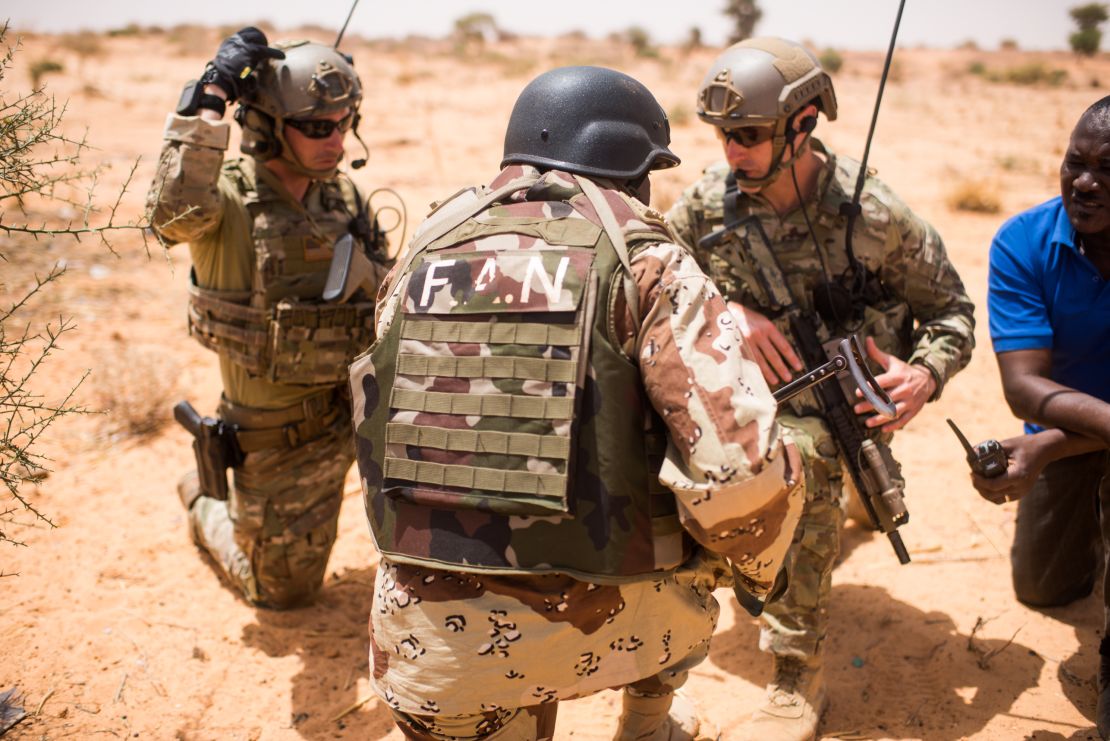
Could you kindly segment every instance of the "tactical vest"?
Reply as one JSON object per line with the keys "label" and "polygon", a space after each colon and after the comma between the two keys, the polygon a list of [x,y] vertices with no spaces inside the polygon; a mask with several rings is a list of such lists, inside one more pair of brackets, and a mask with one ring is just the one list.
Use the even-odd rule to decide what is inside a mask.
{"label": "tactical vest", "polygon": [[311,214],[276,193],[260,194],[255,179],[235,160],[224,165],[224,173],[234,184],[250,216],[254,266],[250,291],[220,291],[198,287],[195,275],[190,276],[189,331],[203,346],[224,355],[253,375],[275,383],[317,385],[341,383],[346,380],[350,361],[373,341],[375,302],[363,300],[340,304],[324,304],[319,300],[327,277],[333,241],[348,230],[358,207],[358,193],[346,177],[320,183],[323,214]]}
{"label": "tactical vest", "polygon": [[[395,275],[393,320],[370,352],[352,365],[357,449],[371,529],[380,552],[395,560],[447,569],[517,573],[563,573],[594,581],[618,582],[674,568],[689,556],[690,542],[679,524],[673,495],[659,483],[657,475],[666,450],[665,428],[645,396],[638,368],[612,343],[609,323],[614,290],[628,283],[619,250],[629,243],[670,239],[662,220],[645,219],[617,191],[605,191],[603,209],[591,205],[602,194],[587,181],[594,195],[578,193],[568,200],[501,203],[455,218],[456,225],[422,248],[417,240],[410,263]],[[618,228],[619,249],[608,235]],[[504,192],[526,188],[534,178]]]}

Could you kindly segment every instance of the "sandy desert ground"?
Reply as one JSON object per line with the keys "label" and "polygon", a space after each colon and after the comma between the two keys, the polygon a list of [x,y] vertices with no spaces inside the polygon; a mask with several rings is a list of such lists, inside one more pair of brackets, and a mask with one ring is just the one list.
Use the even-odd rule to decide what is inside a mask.
{"label": "sandy desert ground", "polygon": [[[173,484],[192,461],[187,434],[169,420],[171,402],[185,398],[211,413],[220,391],[215,359],[185,335],[184,314],[188,255],[124,233],[114,238],[115,255],[92,241],[5,242],[0,278],[0,304],[8,304],[61,259],[68,272],[32,306],[35,322],[71,315],[78,325],[39,376],[41,392],[56,399],[90,368],[79,400],[107,413],[60,422],[45,439],[54,471],[27,495],[58,527],[52,530],[25,517],[4,529],[27,547],[1,546],[0,599],[0,690],[17,687],[29,717],[8,734],[14,738],[290,739],[401,738],[369,687],[366,630],[375,560],[353,471],[349,478],[338,540],[319,605],[292,612],[255,611],[222,584],[189,541]],[[1003,402],[985,325],[986,257],[990,238],[1005,216],[1055,195],[1058,164],[1074,120],[1110,83],[1110,59],[1078,61],[1068,54],[902,49],[879,125],[871,165],[922,215],[938,227],[979,311],[978,350],[969,367],[897,439],[895,451],[905,468],[912,522],[903,532],[914,563],[899,567],[885,539],[850,526],[835,580],[827,662],[832,705],[821,726],[826,739],[1092,739],[1101,608],[1098,595],[1061,610],[1034,611],[1012,599],[1007,556],[1015,505],[994,507],[970,489],[963,454],[943,421],[954,416],[972,438],[1006,437],[1019,431]],[[353,175],[363,188],[392,187],[408,205],[410,231],[430,201],[491,178],[499,160],[504,125],[516,94],[532,74],[558,64],[593,62],[618,67],[649,84],[672,116],[675,149],[685,164],[657,178],[656,205],[664,209],[719,151],[711,131],[693,116],[693,92],[714,51],[663,48],[656,59],[638,57],[625,45],[568,38],[512,40],[457,54],[449,42],[349,43],[366,88],[361,131],[370,150],[369,165]],[[82,57],[63,38],[25,34],[13,68],[0,83],[5,96],[30,87],[27,69],[38,59],[57,59],[66,70],[46,77],[49,93],[69,102],[64,128],[75,134],[89,127],[88,164],[107,166],[97,190],[108,201],[137,157],[142,159],[120,213],[138,219],[159,147],[161,127],[185,80],[198,74],[219,39],[214,30],[100,39],[101,51]],[[727,735],[760,699],[771,662],[756,649],[757,625],[722,591],[723,615],[710,657],[687,687]],[[848,53],[836,77],[842,118],[816,133],[850,157],[860,155],[882,58],[879,53]],[[558,738],[606,739],[614,729],[619,697],[611,691],[561,707]],[[1064,84],[1017,85],[967,73],[976,60],[997,71],[1034,63],[1068,71]],[[978,214],[951,209],[947,200],[969,181],[1001,199],[1000,213]],[[145,407],[157,408],[162,423],[150,434],[129,434],[123,423]],[[31,202],[32,220],[80,217],[75,210],[48,210]]]}

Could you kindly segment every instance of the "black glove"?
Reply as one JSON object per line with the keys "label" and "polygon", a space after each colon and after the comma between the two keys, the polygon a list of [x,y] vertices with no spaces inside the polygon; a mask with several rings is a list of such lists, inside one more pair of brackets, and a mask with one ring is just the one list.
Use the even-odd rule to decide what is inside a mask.
{"label": "black glove", "polygon": [[247,80],[250,72],[257,68],[259,64],[268,59],[285,59],[285,54],[280,50],[269,47],[266,35],[255,26],[243,28],[222,42],[213,60],[209,63],[202,81],[216,84],[227,93],[229,103],[242,96],[246,89]]}

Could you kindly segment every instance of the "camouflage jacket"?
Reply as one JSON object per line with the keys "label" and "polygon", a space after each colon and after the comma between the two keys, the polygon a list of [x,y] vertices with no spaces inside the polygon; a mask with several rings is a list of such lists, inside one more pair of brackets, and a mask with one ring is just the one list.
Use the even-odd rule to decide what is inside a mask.
{"label": "camouflage jacket", "polygon": [[[715,562],[699,550],[690,561],[672,570],[617,584],[599,584],[561,574],[480,574],[399,563],[385,557],[380,568],[373,612],[374,673],[378,690],[391,706],[415,713],[473,712],[486,706],[514,707],[576,696],[645,678],[676,662],[710,638],[717,607],[708,591],[716,584]],[[753,589],[768,588],[791,538],[804,497],[801,484],[785,485],[784,455],[774,420],[774,404],[755,364],[744,356],[738,331],[717,290],[684,250],[659,236],[629,244],[637,314],[628,309],[623,272],[605,307],[611,342],[635,363],[647,399],[665,427],[670,444],[658,477],[673,493],[682,525],[701,545],[731,558]],[[508,203],[563,202],[581,210],[574,219],[593,213],[575,181],[564,173],[548,172],[537,183],[514,192]],[[352,364],[352,379],[360,466],[366,486],[367,421],[378,405],[373,385],[367,385],[369,354]],[[752,533],[768,552],[752,553],[750,538],[730,536],[737,514],[776,500],[783,509],[776,537]],[[492,544],[526,541],[528,527],[545,519],[521,517],[483,525],[469,515],[460,526],[475,539]],[[385,337],[412,289],[401,274],[390,278],[380,295],[379,336]],[[623,197],[618,219],[659,220],[659,215]],[[533,169],[511,166],[489,186],[493,190],[520,177],[539,176]],[[518,249],[528,249],[529,236],[512,240]],[[423,529],[424,537],[436,537],[432,529]]]}
{"label": "camouflage jacket", "polygon": [[[853,252],[871,275],[861,326],[848,328],[873,337],[880,348],[908,362],[922,364],[932,372],[938,385],[933,398],[938,398],[946,381],[968,363],[974,344],[974,308],[936,230],[914,214],[881,180],[867,177],[853,234]],[[815,191],[805,204],[823,255],[817,254],[801,207],[780,217],[761,196],[741,193],[738,199],[739,216],[757,215],[779,259],[783,274],[803,311],[813,311],[812,290],[825,280],[822,255],[830,276],[842,276],[848,267],[845,239],[846,218],[839,213],[840,204],[851,201],[860,163],[832,154],[816,139],[811,144],[826,161]],[[701,179],[685,190],[666,217],[677,239],[690,250],[728,299],[759,311],[763,304],[758,278],[735,240],[727,240],[710,253],[698,247],[699,240],[723,224],[723,201],[728,165],[722,161],[707,168]],[[845,327],[827,327],[825,339],[844,334]]]}
{"label": "camouflage jacket", "polygon": [[[312,181],[301,203],[296,202],[275,175],[249,158],[223,160],[229,137],[229,124],[171,114],[167,121],[164,144],[147,201],[154,227],[167,243],[189,242],[194,284],[190,305],[190,331],[203,345],[218,351],[225,395],[232,403],[259,408],[282,408],[298,402],[342,378],[353,351],[344,358],[345,349],[323,354],[315,345],[307,354],[303,342],[313,330],[298,325],[300,307],[314,308],[328,271],[334,239],[346,231],[360,209],[356,186],[343,175],[328,181]],[[359,350],[372,340],[373,305],[369,301],[361,315],[348,303],[334,316],[310,318],[333,334],[324,341],[341,344],[351,337],[364,334]],[[337,375],[327,368],[341,367],[340,376],[324,380],[303,372],[305,355],[320,357],[328,377]],[[267,372],[281,365],[291,372]],[[220,313],[230,303],[230,317]]]}

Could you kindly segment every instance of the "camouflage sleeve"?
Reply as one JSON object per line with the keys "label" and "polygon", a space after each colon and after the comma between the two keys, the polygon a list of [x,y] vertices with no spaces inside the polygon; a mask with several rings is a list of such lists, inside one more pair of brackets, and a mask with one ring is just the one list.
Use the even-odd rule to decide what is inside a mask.
{"label": "camouflage sleeve", "polygon": [[700,544],[729,558],[757,593],[769,589],[791,541],[804,499],[803,485],[796,483],[793,446],[784,447],[775,421],[776,405],[756,364],[746,355],[739,330],[716,288],[688,253],[676,244],[651,245],[636,253],[632,265],[641,297],[641,319],[628,345],[639,364],[647,395],[667,426],[671,443],[659,479],[675,493],[683,526]]}
{"label": "camouflage sleeve", "polygon": [[913,337],[913,348],[908,362],[925,365],[937,379],[937,388],[933,399],[939,398],[945,382],[968,363],[974,346],[974,307],[955,268],[948,257],[941,237],[931,225],[905,209],[901,218],[895,220],[900,237],[897,247],[889,254],[882,280],[907,302],[917,323]]}
{"label": "camouflage sleeve", "polygon": [[694,186],[685,190],[679,198],[665,214],[665,219],[678,244],[693,252],[697,242],[697,236],[695,232],[695,226],[697,219],[693,206],[695,199]]}
{"label": "camouflage sleeve", "polygon": [[216,228],[221,220],[225,199],[219,187],[221,167],[228,144],[230,128],[226,122],[210,122],[197,117],[171,114],[167,119],[163,146],[155,176],[147,198],[147,208],[153,228],[169,243],[190,242]]}

